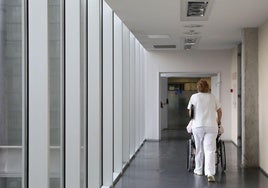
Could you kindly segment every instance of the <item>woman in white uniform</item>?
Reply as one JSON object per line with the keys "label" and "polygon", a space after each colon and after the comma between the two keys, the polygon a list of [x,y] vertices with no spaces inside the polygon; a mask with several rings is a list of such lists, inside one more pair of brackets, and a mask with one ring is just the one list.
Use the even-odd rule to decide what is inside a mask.
{"label": "woman in white uniform", "polygon": [[204,169],[205,174],[207,177],[209,182],[215,182],[215,161],[216,143],[216,139],[218,131],[218,127],[221,123],[222,112],[221,107],[218,101],[213,94],[209,93],[209,86],[206,80],[201,80],[197,84],[198,93],[192,95],[189,102],[188,107],[190,117],[191,115],[191,105],[195,106],[194,107],[194,115],[192,123],[192,129],[195,141],[196,150],[195,161],[195,166],[194,173],[197,175],[203,175],[203,157],[205,157],[205,162]]}

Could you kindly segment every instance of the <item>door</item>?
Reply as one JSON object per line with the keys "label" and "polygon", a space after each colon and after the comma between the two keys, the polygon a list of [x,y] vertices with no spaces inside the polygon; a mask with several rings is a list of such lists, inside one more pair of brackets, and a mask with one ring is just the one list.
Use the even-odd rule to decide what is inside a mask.
{"label": "door", "polygon": [[159,131],[165,130],[163,129],[167,129],[167,120],[168,112],[167,108],[168,102],[167,91],[168,83],[168,79],[165,77],[160,77],[160,126],[161,130]]}

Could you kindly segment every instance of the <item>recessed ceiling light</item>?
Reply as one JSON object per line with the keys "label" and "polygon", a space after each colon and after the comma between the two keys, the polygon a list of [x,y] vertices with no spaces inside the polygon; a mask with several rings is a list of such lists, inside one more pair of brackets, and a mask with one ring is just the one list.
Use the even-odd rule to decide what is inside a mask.
{"label": "recessed ceiling light", "polygon": [[149,38],[152,39],[168,39],[171,37],[168,35],[145,35]]}

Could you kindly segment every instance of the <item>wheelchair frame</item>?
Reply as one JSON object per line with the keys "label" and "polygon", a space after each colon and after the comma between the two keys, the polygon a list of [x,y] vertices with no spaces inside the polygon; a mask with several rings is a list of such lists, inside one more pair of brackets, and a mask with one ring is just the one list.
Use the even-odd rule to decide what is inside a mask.
{"label": "wheelchair frame", "polygon": [[[225,172],[226,168],[226,160],[225,145],[224,141],[219,137],[221,136],[219,133],[216,139],[216,154],[215,152],[216,162],[215,166],[216,168],[216,172],[218,171],[219,165],[220,164],[222,172]],[[189,172],[193,172],[195,167],[195,145],[194,138],[193,134],[191,134],[191,138],[187,141],[187,165],[186,167]]]}

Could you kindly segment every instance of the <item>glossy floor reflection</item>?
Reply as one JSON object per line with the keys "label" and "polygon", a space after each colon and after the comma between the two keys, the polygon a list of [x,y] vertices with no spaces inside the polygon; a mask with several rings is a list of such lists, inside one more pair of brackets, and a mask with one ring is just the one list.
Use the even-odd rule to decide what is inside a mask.
{"label": "glossy floor reflection", "polygon": [[226,145],[227,169],[225,173],[218,172],[216,176],[216,183],[208,183],[205,176],[196,176],[186,170],[186,149],[187,145],[186,142],[188,135],[178,131],[165,131],[163,137],[164,139],[160,142],[145,142],[143,146],[137,154],[115,186],[115,188],[180,188],[178,187],[187,188],[204,188],[208,187],[227,188],[268,188],[268,179],[258,168],[240,169],[240,161],[239,159],[240,153],[236,146],[229,142],[225,143]]}

